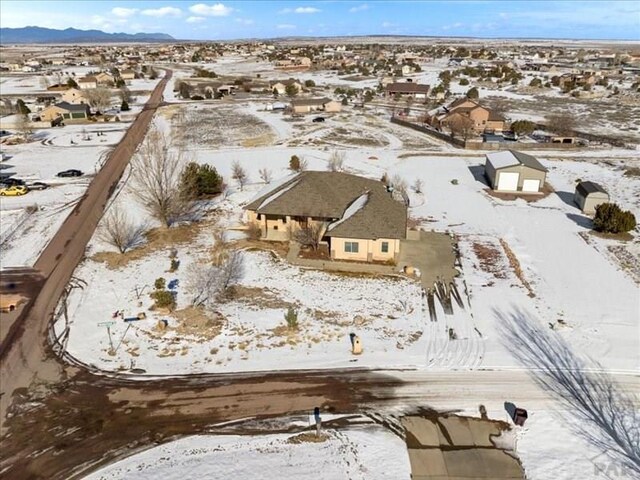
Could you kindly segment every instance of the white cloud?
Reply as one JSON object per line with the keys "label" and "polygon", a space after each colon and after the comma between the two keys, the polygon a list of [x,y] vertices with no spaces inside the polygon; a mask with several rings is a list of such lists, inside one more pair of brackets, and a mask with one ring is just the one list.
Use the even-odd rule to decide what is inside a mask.
{"label": "white cloud", "polygon": [[204,17],[191,16],[186,19],[187,24],[188,23],[199,23],[204,21],[207,19]]}
{"label": "white cloud", "polygon": [[389,28],[398,26],[397,25],[397,24],[390,22],[386,22],[386,21],[382,23],[382,27],[385,28]]}
{"label": "white cloud", "polygon": [[278,13],[283,14],[293,13],[300,14],[310,14],[317,13],[321,12],[321,10],[317,8],[313,7],[298,7],[294,9],[290,8],[285,8],[279,11]]}
{"label": "white cloud", "polygon": [[354,13],[355,13],[369,9],[369,5],[367,4],[362,4],[358,6],[355,6],[349,9],[349,12]]}
{"label": "white cloud", "polygon": [[198,15],[209,16],[228,16],[234,9],[221,3],[211,5],[203,4],[197,4],[193,5],[188,9],[193,13]]}
{"label": "white cloud", "polygon": [[171,7],[167,6],[168,7],[163,7],[155,9],[146,9],[141,12],[143,15],[155,17],[174,16],[180,16],[182,13],[181,9],[175,7]]}
{"label": "white cloud", "polygon": [[445,25],[441,27],[443,29],[441,30],[446,30],[455,29],[459,28],[463,26],[463,23],[458,22],[450,25]]}
{"label": "white cloud", "polygon": [[114,7],[111,11],[112,14],[118,17],[124,18],[129,17],[136,14],[139,10],[135,8]]}
{"label": "white cloud", "polygon": [[316,13],[320,12],[320,9],[319,8],[311,7],[299,7],[295,9],[294,12],[299,13]]}
{"label": "white cloud", "polygon": [[291,24],[280,24],[275,27],[278,29],[287,30],[291,30],[296,28],[296,26]]}
{"label": "white cloud", "polygon": [[235,21],[238,23],[245,25],[252,25],[255,23],[253,19],[240,18],[236,18]]}

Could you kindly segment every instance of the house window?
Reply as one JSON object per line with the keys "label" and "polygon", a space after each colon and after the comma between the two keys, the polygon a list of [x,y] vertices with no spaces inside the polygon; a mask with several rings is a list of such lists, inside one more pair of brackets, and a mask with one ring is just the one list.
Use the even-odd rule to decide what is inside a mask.
{"label": "house window", "polygon": [[278,225],[274,225],[273,228],[273,230],[278,230]]}
{"label": "house window", "polygon": [[358,253],[359,249],[359,243],[357,242],[345,242],[344,247],[345,252],[350,253]]}
{"label": "house window", "polygon": [[262,215],[261,214],[257,214],[257,220],[261,220],[262,219]]}
{"label": "house window", "polygon": [[385,241],[381,243],[381,252],[384,253],[388,253],[389,247],[389,246],[388,242]]}
{"label": "house window", "polygon": [[282,222],[284,224],[288,223],[287,222],[287,218],[285,217],[283,217]]}

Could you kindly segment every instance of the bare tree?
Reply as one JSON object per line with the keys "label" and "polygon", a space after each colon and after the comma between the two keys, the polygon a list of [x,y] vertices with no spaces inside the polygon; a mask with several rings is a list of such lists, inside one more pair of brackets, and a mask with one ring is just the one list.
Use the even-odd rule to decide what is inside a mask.
{"label": "bare tree", "polygon": [[272,180],[272,171],[266,168],[263,168],[259,170],[260,179],[266,184],[269,184]]}
{"label": "bare tree", "polygon": [[640,401],[636,394],[624,391],[598,363],[592,359],[578,357],[562,337],[542,327],[525,312],[517,310],[511,313],[496,312],[504,344],[527,369],[539,385],[554,396],[567,407],[567,420],[575,432],[619,464],[633,477],[640,476],[640,411],[636,408]]}
{"label": "bare tree", "polygon": [[412,188],[416,194],[421,194],[422,192],[423,187],[423,183],[422,179],[418,178],[414,181]]}
{"label": "bare tree", "polygon": [[219,295],[225,295],[230,287],[240,282],[243,277],[245,272],[244,265],[244,258],[241,252],[237,250],[234,250],[227,253],[221,257],[221,261],[218,262],[219,288]]}
{"label": "bare tree", "polygon": [[328,163],[327,167],[329,171],[334,172],[338,172],[344,170],[344,165],[345,153],[340,151],[335,150],[329,155]]}
{"label": "bare tree", "polygon": [[405,180],[398,174],[394,174],[389,181],[389,185],[395,190],[405,194],[407,193],[408,186],[406,180]]}
{"label": "bare tree", "polygon": [[92,108],[97,111],[102,111],[110,107],[111,103],[111,93],[109,89],[103,88],[97,88],[93,89],[88,89],[84,91],[84,95],[87,100],[88,105]]}
{"label": "bare tree", "polygon": [[460,137],[465,141],[474,135],[474,124],[473,120],[460,116],[458,116],[451,119],[449,123],[450,128],[452,133],[456,136]]}
{"label": "bare tree", "polygon": [[202,307],[209,309],[213,308],[222,297],[228,294],[229,288],[241,281],[244,275],[244,259],[241,252],[236,250],[231,251],[225,250],[224,253],[218,256],[213,264],[202,262],[196,262],[187,267],[185,287],[191,296],[191,306]]}
{"label": "bare tree", "polygon": [[244,186],[248,180],[248,176],[246,170],[242,166],[239,161],[235,160],[232,165],[232,178],[237,182],[239,186],[242,192]]}
{"label": "bare tree", "polygon": [[99,238],[104,242],[117,248],[120,253],[123,253],[139,244],[142,240],[145,227],[144,225],[139,225],[133,222],[127,213],[118,203],[112,205],[102,219],[99,230]]}
{"label": "bare tree", "polygon": [[43,90],[46,90],[49,85],[49,81],[47,77],[45,76],[43,76],[39,78],[40,86]]}
{"label": "bare tree", "polygon": [[568,114],[556,114],[548,117],[546,122],[547,124],[547,129],[552,132],[562,136],[570,136],[574,134],[575,123],[573,117]]}
{"label": "bare tree", "polygon": [[306,226],[298,229],[293,232],[293,239],[302,246],[309,247],[314,251],[318,250],[324,231],[324,224],[312,222]]}
{"label": "bare tree", "polygon": [[183,151],[175,148],[167,136],[155,129],[150,130],[134,158],[132,165],[132,175],[135,185],[134,194],[145,209],[165,227],[169,227],[175,222],[188,215],[193,209],[192,203],[184,200],[180,194],[180,177],[183,167],[186,162]]}
{"label": "bare tree", "polygon": [[218,269],[214,265],[201,262],[194,262],[187,268],[185,282],[186,290],[191,294],[191,305],[195,307],[203,307],[209,309],[215,304],[219,291],[219,282]]}
{"label": "bare tree", "polygon": [[17,119],[15,125],[17,130],[20,134],[24,142],[28,142],[33,134],[33,128],[30,120],[28,114],[18,114]]}

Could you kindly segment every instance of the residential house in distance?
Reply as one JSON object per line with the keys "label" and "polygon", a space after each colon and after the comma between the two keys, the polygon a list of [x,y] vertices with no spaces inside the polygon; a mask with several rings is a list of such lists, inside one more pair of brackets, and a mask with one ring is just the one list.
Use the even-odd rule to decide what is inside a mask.
{"label": "residential house in distance", "polygon": [[136,74],[134,70],[127,69],[125,70],[120,71],[120,78],[123,80],[127,81],[135,79]]}
{"label": "residential house in distance", "polygon": [[78,88],[83,89],[94,89],[98,87],[98,82],[95,76],[86,76],[81,78],[76,81]]}
{"label": "residential house in distance", "polygon": [[574,197],[574,201],[584,214],[595,214],[595,209],[598,205],[609,202],[609,195],[604,188],[595,182],[587,181],[582,181],[576,187]]}
{"label": "residential house in distance", "polygon": [[322,98],[305,98],[295,99],[291,101],[291,108],[293,113],[302,114],[318,111],[322,111],[328,113],[336,113],[341,111],[342,106],[341,102],[324,97]]}
{"label": "residential house in distance", "polygon": [[481,105],[480,103],[466,97],[464,97],[457,100],[437,111],[432,117],[431,122],[432,126],[439,128],[446,127],[448,128],[458,122],[471,120],[473,128],[476,132],[493,131],[503,131],[505,126],[505,119],[501,115],[497,114],[490,109]]}
{"label": "residential house in distance", "polygon": [[100,72],[100,73],[93,75],[96,80],[98,85],[101,86],[112,86],[115,84],[115,80],[114,76],[108,73],[104,72]]}
{"label": "residential house in distance", "polygon": [[486,153],[485,174],[493,191],[502,192],[506,192],[539,193],[546,180],[547,169],[533,156],[512,150],[505,150],[503,151]]}
{"label": "residential house in distance", "polygon": [[72,104],[65,102],[61,102],[50,106],[42,110],[39,115],[41,120],[42,121],[55,123],[56,122],[71,120],[71,121],[78,120],[85,120],[89,118],[90,112],[89,106],[85,104]]}
{"label": "residential house in distance", "polygon": [[62,101],[72,104],[81,104],[88,103],[85,93],[81,90],[75,88],[71,88],[63,92],[62,97]]}
{"label": "residential house in distance", "polygon": [[275,93],[277,92],[278,95],[286,95],[286,88],[291,85],[295,86],[298,92],[302,91],[303,87],[297,80],[293,79],[289,79],[282,81],[278,81],[270,85],[270,90]]}
{"label": "residential house in distance", "polygon": [[260,226],[264,240],[279,241],[290,241],[292,232],[313,225],[319,227],[319,235],[329,251],[332,259],[363,261],[387,261],[396,260],[400,250],[400,241],[406,238],[407,226],[407,204],[380,181],[340,172],[306,171],[282,180],[256,198],[246,206],[248,221]]}
{"label": "residential house in distance", "polygon": [[410,82],[395,82],[385,85],[385,94],[387,98],[396,96],[403,97],[411,97],[417,100],[426,100],[430,89],[429,85]]}

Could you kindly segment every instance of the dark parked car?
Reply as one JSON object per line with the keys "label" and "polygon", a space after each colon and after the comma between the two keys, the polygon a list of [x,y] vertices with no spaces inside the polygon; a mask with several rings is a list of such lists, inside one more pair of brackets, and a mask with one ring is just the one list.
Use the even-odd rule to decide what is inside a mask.
{"label": "dark parked car", "polygon": [[316,117],[314,118],[313,118],[312,122],[316,123],[325,122],[325,118],[323,117]]}
{"label": "dark parked car", "polygon": [[16,178],[10,177],[0,178],[0,183],[1,183],[7,186],[20,186],[25,184],[24,180]]}
{"label": "dark parked car", "polygon": [[78,177],[83,175],[83,172],[79,170],[75,169],[70,169],[68,170],[62,171],[57,173],[58,178],[59,177]]}
{"label": "dark parked car", "polygon": [[43,182],[34,182],[26,186],[30,189],[28,190],[43,190],[49,188],[49,185]]}

